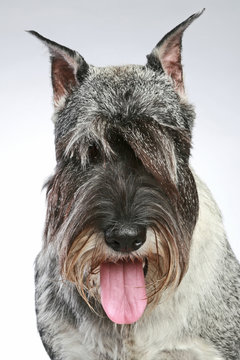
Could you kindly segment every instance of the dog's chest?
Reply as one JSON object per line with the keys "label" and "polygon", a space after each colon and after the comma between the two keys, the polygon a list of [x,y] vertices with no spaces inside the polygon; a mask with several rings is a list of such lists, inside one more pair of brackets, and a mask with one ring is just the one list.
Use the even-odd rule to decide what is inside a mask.
{"label": "dog's chest", "polygon": [[90,327],[88,323],[80,327],[80,329],[73,329],[65,328],[58,337],[59,344],[64,354],[64,360],[157,360],[224,360],[214,346],[200,338],[185,338],[185,340],[179,338],[177,329],[169,331],[167,323],[157,324],[160,326],[149,326],[146,328],[134,329],[114,327],[111,331],[103,325]]}
{"label": "dog's chest", "polygon": [[131,329],[127,327],[122,327],[114,326],[111,330],[103,325],[104,324],[90,327],[88,323],[84,324],[78,329],[69,330],[69,328],[65,329],[58,338],[60,342],[60,346],[64,351],[65,356],[64,360],[136,360],[140,359],[149,360],[158,360],[161,350],[165,348],[165,345],[168,348],[173,346],[171,339],[166,334],[166,326],[161,329],[153,327],[149,327],[148,329]]}
{"label": "dog's chest", "polygon": [[[150,360],[156,360],[155,355],[159,352],[159,348],[157,345],[157,339],[143,339],[137,338],[130,335],[128,338],[124,336],[120,339],[119,334],[114,333],[110,336],[104,332],[104,328],[102,331],[97,333],[93,331],[92,333],[83,334],[77,330],[74,330],[66,332],[61,340],[61,344],[64,351],[66,360],[135,360],[139,359]],[[81,341],[84,335],[84,343]]]}

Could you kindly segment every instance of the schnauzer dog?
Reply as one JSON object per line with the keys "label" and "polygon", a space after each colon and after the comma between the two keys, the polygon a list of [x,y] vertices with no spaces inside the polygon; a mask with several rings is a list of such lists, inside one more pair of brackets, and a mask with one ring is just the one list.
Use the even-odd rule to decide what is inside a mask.
{"label": "schnauzer dog", "polygon": [[34,31],[29,31],[49,47],[51,59],[55,111],[53,118],[55,125],[56,171],[47,183],[47,211],[43,247],[36,260],[35,270],[36,292],[36,308],[38,329],[47,353],[53,360],[174,360],[235,360],[240,359],[240,266],[233,253],[225,236],[220,213],[209,191],[189,166],[192,127],[195,115],[193,106],[189,104],[185,96],[181,60],[181,44],[184,31],[202,12],[193,15],[165,35],[148,56],[146,66],[135,65],[102,67],[98,68],[88,64],[79,53],[45,38]]}

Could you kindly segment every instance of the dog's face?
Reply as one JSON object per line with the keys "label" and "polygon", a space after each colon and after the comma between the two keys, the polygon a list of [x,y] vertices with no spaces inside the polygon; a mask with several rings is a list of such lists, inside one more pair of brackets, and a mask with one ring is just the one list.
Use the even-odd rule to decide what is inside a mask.
{"label": "dog's face", "polygon": [[178,285],[187,269],[191,239],[198,213],[198,200],[196,188],[189,166],[191,131],[194,115],[193,109],[185,100],[181,63],[181,42],[183,31],[199,14],[195,14],[177,27],[163,38],[148,57],[147,66],[136,65],[100,68],[89,66],[79,54],[42,37],[35,33],[50,48],[52,63],[52,76],[55,105],[55,125],[57,165],[55,175],[48,181],[48,208],[45,235],[47,244],[54,241],[59,250],[59,259],[64,277],[75,283],[80,293],[87,302],[91,303],[91,297],[101,302],[105,311],[111,320],[117,323],[133,323],[141,316],[147,303],[156,302],[167,287]]}

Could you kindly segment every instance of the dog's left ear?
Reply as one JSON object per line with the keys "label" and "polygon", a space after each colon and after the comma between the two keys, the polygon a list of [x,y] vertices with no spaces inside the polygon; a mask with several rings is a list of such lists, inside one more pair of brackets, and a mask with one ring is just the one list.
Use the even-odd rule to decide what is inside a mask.
{"label": "dog's left ear", "polygon": [[196,13],[191,16],[168,33],[163,37],[149,55],[147,55],[148,63],[147,61],[147,66],[157,71],[162,70],[171,77],[174,83],[175,89],[180,95],[184,95],[184,88],[182,66],[181,61],[181,57],[182,37],[184,32],[189,25],[204,12],[205,8],[200,12]]}
{"label": "dog's left ear", "polygon": [[79,53],[59,44],[44,37],[35,31],[27,31],[35,36],[45,44],[48,48],[50,53],[52,70],[51,71],[52,82],[54,97],[54,103],[56,107],[59,104],[61,99],[62,99],[72,91],[74,87],[80,84],[83,80],[87,74],[89,66],[84,59]]}

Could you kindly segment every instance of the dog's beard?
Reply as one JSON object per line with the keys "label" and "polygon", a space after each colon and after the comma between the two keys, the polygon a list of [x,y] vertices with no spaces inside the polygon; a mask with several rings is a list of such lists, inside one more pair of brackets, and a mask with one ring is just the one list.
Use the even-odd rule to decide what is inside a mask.
{"label": "dog's beard", "polygon": [[[108,199],[102,198],[102,193],[97,190],[104,187],[105,181],[98,185],[97,178],[93,177],[87,187],[82,188],[76,193],[71,207],[65,207],[64,220],[57,231],[51,228],[52,221],[49,221],[48,232],[48,239],[56,241],[60,258],[63,278],[73,282],[82,297],[93,310],[102,313],[101,303],[108,316],[109,307],[102,299],[102,294],[105,290],[105,285],[101,286],[100,280],[102,264],[116,264],[116,267],[107,265],[107,272],[111,277],[110,268],[116,273],[118,264],[125,271],[132,272],[131,264],[137,264],[135,269],[140,278],[140,270],[146,272],[145,280],[136,284],[135,288],[144,287],[144,296],[142,291],[140,300],[147,300],[147,309],[151,309],[160,301],[166,290],[177,288],[187,269],[190,245],[197,214],[197,197],[191,198],[189,194],[192,186],[194,189],[194,182],[179,182],[179,189],[181,193],[165,187],[165,193],[155,185],[151,187],[143,186],[143,176],[138,184],[136,176],[130,184],[128,179],[125,181],[130,189],[138,189],[132,205],[132,219],[138,224],[146,224],[147,232],[147,238],[144,244],[137,250],[130,253],[125,253],[112,250],[105,242],[104,230],[115,209],[115,204],[121,204],[121,199],[117,197],[113,203]],[[123,323],[125,318],[123,312],[120,320],[115,317],[110,319],[117,323]],[[127,322],[135,322],[140,314],[140,309],[136,316],[132,316]],[[114,283],[111,282],[107,296],[111,293]],[[54,192],[49,194],[51,199],[55,199]],[[54,208],[50,201],[49,213]],[[118,194],[113,185],[112,194]],[[106,198],[111,188],[107,186]],[[131,303],[131,295],[126,299]],[[146,180],[152,184],[148,176]],[[112,219],[117,222],[117,217]],[[112,298],[116,299],[116,293]],[[142,264],[142,269],[138,264]],[[124,290],[120,293],[124,295]],[[118,306],[114,306],[117,311]]]}
{"label": "dog's beard", "polygon": [[[166,289],[173,289],[178,285],[187,269],[188,262],[188,258],[182,259],[179,253],[179,248],[177,244],[177,232],[174,236],[167,227],[161,226],[156,226],[148,230],[146,243],[138,250],[128,254],[114,251],[107,247],[101,234],[97,234],[89,229],[80,234],[73,242],[62,262],[62,272],[63,278],[73,282],[76,286],[80,294],[92,309],[93,311],[97,311],[93,304],[102,304],[105,311],[111,320],[117,323],[134,323],[142,314],[147,303],[148,309],[152,309],[159,301]],[[109,315],[109,304],[105,305],[103,298],[103,264],[111,264],[117,264],[111,266],[111,271],[115,271],[117,267],[118,271],[129,271],[134,267],[134,273],[137,279],[142,276],[143,280],[135,284],[130,292],[135,298],[139,292],[140,310],[135,310],[139,303],[134,303],[134,299],[130,298],[125,299],[129,306],[133,305],[135,314],[127,314],[127,310],[121,310],[115,306],[117,312],[113,316]],[[115,296],[111,295],[115,298],[124,293],[124,289],[119,289],[121,283],[114,284],[118,291]],[[186,248],[185,254],[189,253]],[[125,270],[119,270],[119,268],[123,268]],[[115,287],[108,284],[109,287]],[[111,298],[108,302],[112,302]]]}

